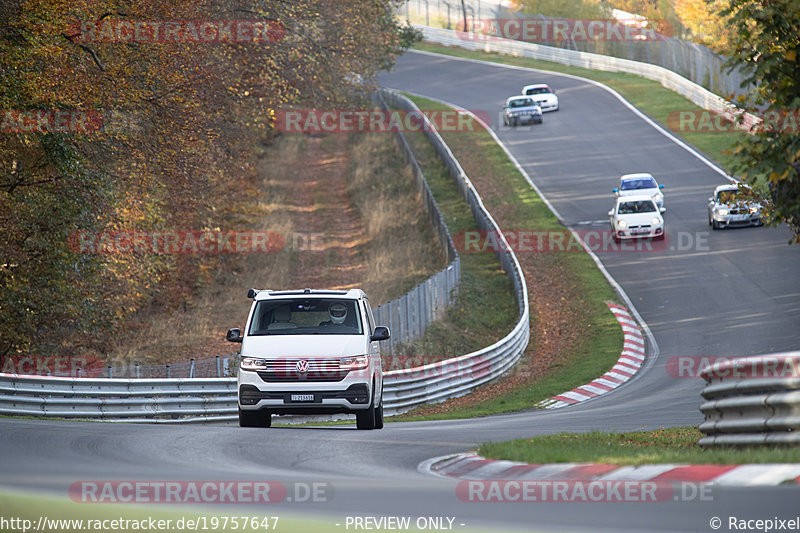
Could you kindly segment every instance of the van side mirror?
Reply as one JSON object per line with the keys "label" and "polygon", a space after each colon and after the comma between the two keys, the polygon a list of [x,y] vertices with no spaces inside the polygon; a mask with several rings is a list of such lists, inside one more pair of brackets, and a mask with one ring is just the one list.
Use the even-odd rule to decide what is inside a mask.
{"label": "van side mirror", "polygon": [[390,332],[388,327],[381,326],[377,326],[371,336],[370,341],[379,341],[388,340],[390,337]]}
{"label": "van side mirror", "polygon": [[232,328],[227,331],[226,338],[227,341],[232,342],[242,343],[243,339],[241,335],[241,330],[238,328]]}

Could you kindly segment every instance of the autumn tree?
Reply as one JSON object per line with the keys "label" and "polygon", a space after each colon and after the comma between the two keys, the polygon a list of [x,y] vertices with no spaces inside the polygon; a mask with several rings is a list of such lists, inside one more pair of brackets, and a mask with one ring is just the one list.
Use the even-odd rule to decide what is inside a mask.
{"label": "autumn tree", "polygon": [[676,0],[674,9],[686,31],[683,37],[706,46],[726,56],[735,33],[735,29],[730,23],[729,19],[720,15],[719,11],[727,5],[727,0]]}
{"label": "autumn tree", "polygon": [[727,0],[727,5],[719,16],[729,19],[735,31],[731,46],[730,68],[737,68],[744,64],[747,74],[744,84],[751,83],[755,87],[743,104],[745,108],[769,118],[772,111],[777,120],[769,120],[751,135],[739,142],[734,152],[735,160],[734,171],[739,173],[744,180],[764,195],[772,211],[772,224],[786,222],[794,233],[794,242],[800,242],[800,132],[798,128],[800,117],[800,67],[798,53],[800,49],[800,3],[796,0]]}
{"label": "autumn tree", "polygon": [[[137,231],[155,232],[234,229],[236,223],[230,212],[251,186],[243,180],[255,139],[272,135],[274,111],[283,105],[342,105],[369,90],[371,79],[416,37],[394,19],[397,0],[258,0],[198,2],[194,0],[13,0],[0,5],[0,166],[0,356],[24,352],[65,354],[89,344],[102,353],[104,338],[123,327],[132,313],[146,305],[179,306],[190,298],[201,273],[219,258],[176,254],[89,253],[75,244],[77,236],[98,232]],[[270,25],[260,38],[205,42],[189,33],[178,39],[132,37],[119,28],[152,28],[172,21],[252,21]],[[50,117],[57,110],[100,117],[96,124],[78,131],[23,124],[25,116]]]}
{"label": "autumn tree", "polygon": [[648,22],[649,26],[655,31],[663,35],[670,36],[679,37],[684,29],[680,19],[676,14],[673,6],[670,0],[611,0],[610,4],[615,8],[624,11],[644,17]]}

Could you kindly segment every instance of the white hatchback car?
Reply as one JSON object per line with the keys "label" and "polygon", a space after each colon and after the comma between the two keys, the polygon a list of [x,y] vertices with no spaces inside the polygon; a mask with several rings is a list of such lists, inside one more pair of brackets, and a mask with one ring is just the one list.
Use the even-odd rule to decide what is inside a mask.
{"label": "white hatchback car", "polygon": [[655,202],[659,208],[664,208],[664,196],[661,190],[664,186],[659,184],[651,174],[647,173],[637,173],[633,174],[628,174],[621,176],[619,186],[612,190],[616,197],[634,195],[649,195]]}
{"label": "white hatchback car", "polygon": [[522,95],[530,96],[541,108],[543,112],[559,110],[559,100],[554,90],[546,84],[534,84],[523,87],[522,91]]}
{"label": "white hatchback car", "polygon": [[658,241],[664,239],[665,233],[665,224],[662,216],[663,208],[659,209],[649,195],[623,196],[616,198],[614,206],[608,213],[612,232],[615,240],[643,238],[653,238]]}
{"label": "white hatchback car", "polygon": [[379,429],[383,427],[383,407],[382,398],[383,378],[379,342],[390,338],[388,328],[375,325],[369,299],[359,288],[346,291],[322,290],[274,291],[249,289],[248,295],[253,301],[243,335],[237,327],[227,332],[228,341],[242,343],[238,379],[239,425],[245,427],[270,427],[272,414],[318,414],[355,413],[358,429]]}

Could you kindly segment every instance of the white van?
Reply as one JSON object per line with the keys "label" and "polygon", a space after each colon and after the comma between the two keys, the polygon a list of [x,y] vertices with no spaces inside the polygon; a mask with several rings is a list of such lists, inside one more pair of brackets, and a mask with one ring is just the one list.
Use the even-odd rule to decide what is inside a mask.
{"label": "white van", "polygon": [[239,425],[243,427],[270,427],[272,414],[321,414],[354,413],[358,429],[379,429],[383,427],[383,412],[382,395],[383,381],[379,342],[390,337],[389,329],[375,324],[368,298],[361,289],[353,289],[345,291],[325,290],[271,291],[250,289],[247,296],[253,299],[244,334],[236,327],[227,332],[227,341],[242,343],[238,380]]}

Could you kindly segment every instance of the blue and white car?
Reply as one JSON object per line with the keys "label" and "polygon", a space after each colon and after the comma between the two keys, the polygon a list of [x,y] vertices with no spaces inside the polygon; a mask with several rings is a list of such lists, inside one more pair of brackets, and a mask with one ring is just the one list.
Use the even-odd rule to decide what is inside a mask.
{"label": "blue and white car", "polygon": [[633,174],[628,174],[621,176],[619,184],[617,188],[612,189],[616,197],[620,197],[634,195],[649,195],[660,209],[664,208],[664,196],[662,190],[664,186],[659,184],[651,174],[647,173],[637,173]]}
{"label": "blue and white car", "polygon": [[516,126],[523,123],[529,123],[538,124],[542,123],[542,110],[531,97],[525,96],[514,96],[508,98],[503,109],[503,121],[505,126]]}
{"label": "blue and white car", "polygon": [[541,108],[543,112],[555,111],[559,111],[559,100],[553,89],[546,84],[534,84],[530,85],[526,85],[522,90],[522,95],[530,96]]}

